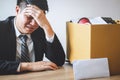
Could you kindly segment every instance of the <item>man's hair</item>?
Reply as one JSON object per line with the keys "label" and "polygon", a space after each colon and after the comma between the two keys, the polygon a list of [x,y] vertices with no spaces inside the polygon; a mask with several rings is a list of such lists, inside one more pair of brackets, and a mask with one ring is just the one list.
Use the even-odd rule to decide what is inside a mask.
{"label": "man's hair", "polygon": [[36,6],[45,11],[48,11],[48,5],[47,0],[17,0],[17,5],[22,9],[24,9],[27,5],[28,4],[36,5]]}

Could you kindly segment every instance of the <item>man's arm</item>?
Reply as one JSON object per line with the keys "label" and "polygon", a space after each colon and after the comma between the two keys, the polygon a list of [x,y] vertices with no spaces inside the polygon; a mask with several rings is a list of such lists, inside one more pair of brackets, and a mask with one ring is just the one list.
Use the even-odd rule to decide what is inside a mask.
{"label": "man's arm", "polygon": [[54,70],[58,69],[58,67],[55,63],[47,61],[39,61],[37,62],[24,62],[20,63],[20,71],[18,72],[31,71],[37,71],[50,70]]}
{"label": "man's arm", "polygon": [[[31,62],[22,62],[22,63],[15,61],[6,61],[0,60],[0,74],[3,74],[1,75],[6,74],[15,74],[26,71],[37,71],[50,70],[54,70],[58,69],[58,67],[55,63],[46,61]],[[20,70],[19,71],[17,70],[20,65]]]}
{"label": "man's arm", "polygon": [[20,62],[14,61],[12,61],[0,60],[0,74],[13,74],[17,73],[17,69],[19,65]]}
{"label": "man's arm", "polygon": [[26,5],[28,6],[24,9],[24,13],[27,15],[28,15],[32,16],[37,23],[44,31],[46,36],[50,38],[55,34],[54,39],[52,43],[48,42],[46,42],[47,46],[46,44],[46,49],[45,52],[46,50],[45,54],[46,52],[46,57],[51,61],[58,65],[58,66],[62,66],[64,64],[65,60],[65,54],[61,44],[53,30],[50,24],[45,15],[44,11],[38,8],[37,6],[33,5]]}
{"label": "man's arm", "polygon": [[65,54],[62,46],[55,33],[54,39],[52,43],[48,42],[47,43],[46,53],[45,54],[47,55],[45,55],[48,59],[56,64],[58,65],[56,66],[62,66],[64,64],[65,60]]}

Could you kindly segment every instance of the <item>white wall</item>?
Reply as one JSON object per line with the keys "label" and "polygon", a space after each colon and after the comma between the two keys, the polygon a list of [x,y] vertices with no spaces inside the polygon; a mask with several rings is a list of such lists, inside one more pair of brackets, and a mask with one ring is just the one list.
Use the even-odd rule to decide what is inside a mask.
{"label": "white wall", "polygon": [[[82,17],[94,17],[101,16],[112,17],[114,19],[120,19],[120,0],[48,0],[49,6],[49,14],[48,12],[47,16],[50,22],[53,27],[54,30],[58,36],[58,37],[60,40],[63,46],[65,51],[66,51],[66,21],[70,21],[68,20]],[[4,19],[10,15],[14,15],[16,13],[12,13],[15,12],[15,8],[14,7],[16,3],[16,0],[1,0],[0,5],[0,20]]]}
{"label": "white wall", "polygon": [[11,15],[13,15],[11,16],[15,15],[15,12],[16,0],[0,0],[0,20],[2,20],[6,18]]}
{"label": "white wall", "polygon": [[60,39],[61,42],[66,52],[66,21],[70,21],[68,20],[82,17],[90,17],[105,16],[109,16],[115,19],[120,19],[120,0],[50,0],[49,3],[50,7],[50,11],[48,15],[48,19],[49,18],[51,23],[53,26],[55,31]]}

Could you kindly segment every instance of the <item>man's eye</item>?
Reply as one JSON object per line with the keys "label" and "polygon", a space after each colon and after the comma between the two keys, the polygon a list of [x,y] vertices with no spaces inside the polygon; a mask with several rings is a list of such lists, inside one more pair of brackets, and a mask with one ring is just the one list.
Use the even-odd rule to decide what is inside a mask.
{"label": "man's eye", "polygon": [[26,15],[27,19],[33,19],[33,17],[29,15]]}

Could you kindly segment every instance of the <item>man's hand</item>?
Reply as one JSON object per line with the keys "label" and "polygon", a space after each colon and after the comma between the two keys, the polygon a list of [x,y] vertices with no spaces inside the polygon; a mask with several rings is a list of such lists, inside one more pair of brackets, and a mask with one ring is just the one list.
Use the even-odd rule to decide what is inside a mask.
{"label": "man's hand", "polygon": [[45,12],[46,11],[41,10],[41,9],[34,5],[27,5],[27,6],[24,10],[24,12],[25,14],[33,17],[33,18],[41,28],[43,28],[47,36],[50,37],[54,35],[54,31],[53,31],[51,26],[45,15],[44,11]]}
{"label": "man's hand", "polygon": [[46,61],[37,61],[39,62],[35,62],[25,63],[25,62],[20,64],[20,72],[27,71],[36,71],[49,70],[54,70],[58,69],[58,67],[55,63]]}

